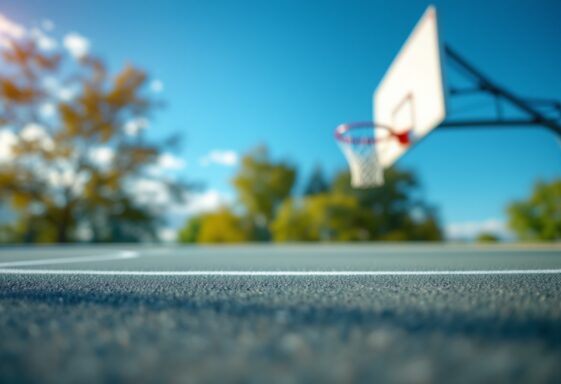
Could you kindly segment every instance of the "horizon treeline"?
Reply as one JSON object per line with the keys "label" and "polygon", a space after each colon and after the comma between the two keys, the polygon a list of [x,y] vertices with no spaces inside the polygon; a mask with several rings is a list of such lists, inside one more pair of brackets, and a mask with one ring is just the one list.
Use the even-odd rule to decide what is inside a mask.
{"label": "horizon treeline", "polygon": [[296,194],[294,190],[298,172],[296,166],[286,161],[273,161],[266,146],[259,146],[242,157],[240,166],[231,182],[237,194],[234,204],[222,206],[215,210],[190,217],[179,233],[178,240],[184,243],[223,243],[257,241],[291,242],[306,241],[443,241],[443,233],[435,207],[422,199],[420,184],[414,172],[390,168],[385,173],[386,184],[376,189],[354,189],[350,187],[350,174],[346,171],[341,171],[330,181],[319,166],[314,170],[307,181],[302,194]]}

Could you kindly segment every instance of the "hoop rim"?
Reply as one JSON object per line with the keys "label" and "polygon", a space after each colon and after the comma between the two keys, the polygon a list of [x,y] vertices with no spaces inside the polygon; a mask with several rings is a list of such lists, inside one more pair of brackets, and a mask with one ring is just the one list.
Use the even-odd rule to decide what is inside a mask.
{"label": "hoop rim", "polygon": [[364,121],[360,122],[344,123],[336,127],[335,132],[335,139],[339,142],[349,144],[368,145],[372,145],[381,140],[387,138],[382,138],[374,136],[352,137],[344,135],[353,129],[372,128],[377,129],[379,128],[384,129],[390,133],[389,137],[395,137],[401,145],[406,145],[410,144],[409,135],[409,131],[398,133],[392,130],[392,128],[386,125],[380,124],[370,121]]}

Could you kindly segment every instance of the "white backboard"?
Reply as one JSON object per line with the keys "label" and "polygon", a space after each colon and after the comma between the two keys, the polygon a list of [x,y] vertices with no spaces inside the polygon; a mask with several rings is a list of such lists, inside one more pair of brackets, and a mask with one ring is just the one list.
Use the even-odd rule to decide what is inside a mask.
{"label": "white backboard", "polygon": [[[374,122],[391,127],[394,131],[399,133],[410,130],[411,144],[407,145],[400,144],[398,140],[381,140],[376,143],[379,163],[385,168],[389,167],[408,150],[410,146],[425,136],[446,118],[446,99],[441,59],[441,49],[438,30],[437,14],[435,6],[429,6],[415,27],[384,76],[374,93],[373,100]],[[376,131],[377,137],[388,134],[385,130]]]}

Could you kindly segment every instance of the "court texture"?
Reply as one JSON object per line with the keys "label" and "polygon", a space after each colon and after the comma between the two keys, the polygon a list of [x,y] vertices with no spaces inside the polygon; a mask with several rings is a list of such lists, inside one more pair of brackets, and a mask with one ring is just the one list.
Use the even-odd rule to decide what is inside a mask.
{"label": "court texture", "polygon": [[0,382],[75,382],[87,377],[92,381],[179,382],[451,382],[560,382],[561,366],[561,245],[350,244],[294,245],[193,246],[93,246],[5,247],[0,249]]}
{"label": "court texture", "polygon": [[[0,247],[0,383],[48,383],[87,382],[320,383],[379,382],[402,383],[561,383],[561,244],[545,245],[385,244],[318,244],[214,246],[138,246]],[[340,124],[332,133],[348,163],[353,188],[375,188],[384,184],[383,172],[436,129],[537,127],[561,135],[559,116],[544,112],[534,104],[492,80],[440,38],[436,8],[428,7],[374,91],[371,117]],[[484,97],[496,106],[494,115],[455,116],[454,109],[465,95]],[[556,101],[540,100],[546,107],[557,106]]]}

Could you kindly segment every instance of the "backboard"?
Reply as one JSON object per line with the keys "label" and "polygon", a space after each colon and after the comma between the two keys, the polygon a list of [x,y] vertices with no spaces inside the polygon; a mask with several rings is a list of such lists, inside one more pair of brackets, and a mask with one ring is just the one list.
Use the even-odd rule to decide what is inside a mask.
{"label": "backboard", "polygon": [[[392,63],[374,93],[373,98],[374,121],[378,124],[389,126],[397,133],[409,132],[410,144],[404,144],[392,139],[376,141],[375,148],[380,164],[385,168],[389,167],[409,149],[416,142],[424,137],[441,123],[446,118],[446,96],[436,10],[434,6],[429,6],[417,24]],[[374,133],[378,139],[382,135],[389,135],[386,130],[378,130]]]}

